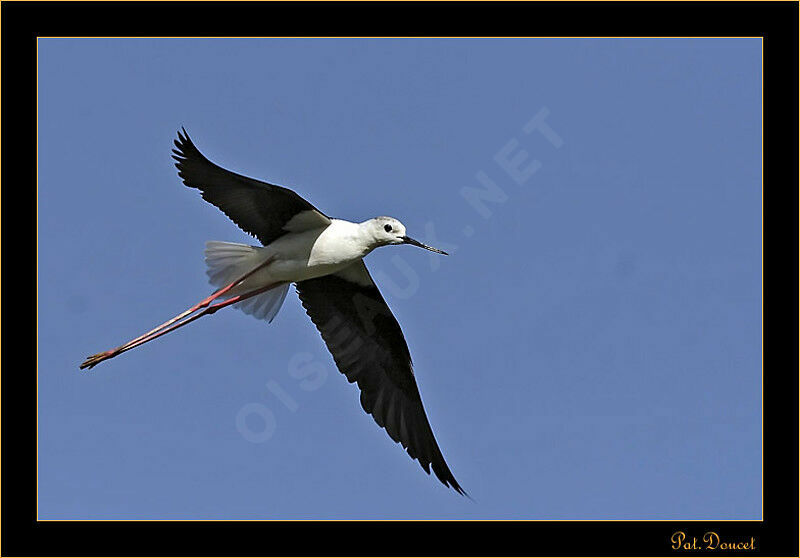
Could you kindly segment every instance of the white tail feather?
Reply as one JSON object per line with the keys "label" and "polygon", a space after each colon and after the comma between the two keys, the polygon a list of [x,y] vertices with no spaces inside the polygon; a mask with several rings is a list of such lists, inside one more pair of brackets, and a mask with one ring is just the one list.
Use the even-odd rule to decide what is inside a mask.
{"label": "white tail feather", "polygon": [[258,247],[240,244],[216,241],[207,241],[205,252],[205,260],[208,267],[207,274],[212,285],[219,287],[226,285],[245,274],[256,265],[258,265]]}
{"label": "white tail feather", "polygon": [[285,298],[290,285],[286,283],[282,285],[258,295],[233,305],[235,307],[240,309],[244,312],[253,316],[258,319],[264,319],[271,323],[281,307]]}
{"label": "white tail feather", "polygon": [[[205,252],[205,260],[208,267],[207,272],[211,284],[217,287],[221,287],[229,284],[245,274],[261,263],[263,256],[259,253],[265,248],[235,243],[216,241],[207,241]],[[289,284],[287,283],[233,305],[235,307],[259,319],[265,319],[270,322],[274,319],[281,307],[288,291]]]}

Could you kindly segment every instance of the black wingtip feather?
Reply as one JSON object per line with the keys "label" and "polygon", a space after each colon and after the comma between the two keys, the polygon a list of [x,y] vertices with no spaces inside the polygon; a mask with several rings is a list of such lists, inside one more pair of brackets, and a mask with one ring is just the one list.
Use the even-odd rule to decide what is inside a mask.
{"label": "black wingtip feather", "polygon": [[[469,497],[450,471],[439,448],[425,414],[413,374],[409,352],[398,324],[375,286],[364,288],[335,275],[295,283],[303,307],[328,347],[338,368],[349,382],[358,382],[361,406],[395,443],[400,443],[408,455],[418,462],[428,476],[433,471],[438,481],[462,495]],[[370,297],[378,303],[385,306],[381,328],[370,334],[353,308],[352,302],[357,294]],[[343,347],[356,338],[362,341],[362,349],[359,361],[353,362],[344,357]],[[331,325],[341,323],[342,316],[346,317],[346,328]],[[398,378],[397,371],[390,368],[397,365],[405,375]],[[342,331],[348,331],[349,337],[341,337]],[[395,372],[391,378],[386,375]]]}

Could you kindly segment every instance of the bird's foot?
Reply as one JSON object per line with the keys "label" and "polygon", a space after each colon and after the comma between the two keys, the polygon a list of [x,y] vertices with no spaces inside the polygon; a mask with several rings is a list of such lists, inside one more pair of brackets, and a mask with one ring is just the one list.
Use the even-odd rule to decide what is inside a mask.
{"label": "bird's foot", "polygon": [[90,356],[80,365],[80,369],[90,369],[101,362],[110,358],[115,357],[118,353],[116,349],[106,351]]}

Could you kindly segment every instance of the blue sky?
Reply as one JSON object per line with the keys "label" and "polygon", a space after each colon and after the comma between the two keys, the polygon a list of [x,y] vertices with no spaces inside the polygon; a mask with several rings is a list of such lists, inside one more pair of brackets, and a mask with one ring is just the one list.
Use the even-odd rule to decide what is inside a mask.
{"label": "blue sky", "polygon": [[[755,519],[761,514],[761,46],[760,40],[73,40],[39,39],[38,279],[39,515],[40,519]],[[210,159],[231,170],[293,188],[329,215],[356,221],[387,214],[403,220],[410,235],[452,252],[447,258],[406,246],[378,249],[365,260],[406,334],[427,413],[451,470],[476,502],[461,497],[426,475],[360,408],[357,391],[338,371],[292,289],[278,317],[269,325],[231,308],[83,373],[77,368],[85,356],[133,338],[210,293],[202,258],[205,240],[256,242],[179,181],[170,156],[171,141],[181,125]],[[313,368],[322,380],[308,384],[297,372]]]}

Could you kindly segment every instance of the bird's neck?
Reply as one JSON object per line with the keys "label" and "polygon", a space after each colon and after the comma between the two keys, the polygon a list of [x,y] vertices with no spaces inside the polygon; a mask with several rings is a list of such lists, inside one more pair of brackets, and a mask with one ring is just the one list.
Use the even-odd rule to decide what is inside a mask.
{"label": "bird's neck", "polygon": [[358,224],[357,237],[359,242],[365,249],[364,255],[366,255],[373,250],[381,245],[379,241],[374,235],[372,227],[368,225],[369,221],[366,221]]}

